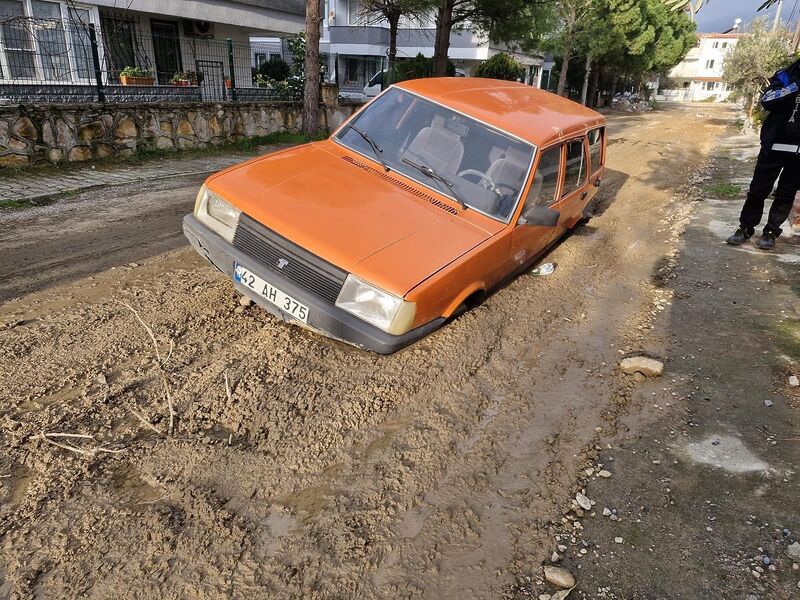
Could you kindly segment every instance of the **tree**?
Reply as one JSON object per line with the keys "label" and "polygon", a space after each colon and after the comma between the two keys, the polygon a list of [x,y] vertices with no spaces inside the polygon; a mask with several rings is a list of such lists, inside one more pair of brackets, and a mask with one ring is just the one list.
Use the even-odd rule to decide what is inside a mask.
{"label": "tree", "polygon": [[436,11],[436,23],[433,64],[434,76],[443,76],[446,72],[451,33],[453,29],[466,28],[499,42],[519,41],[529,48],[533,41],[532,35],[539,32],[538,24],[542,13],[549,11],[556,0],[433,0]]}
{"label": "tree", "polygon": [[768,78],[776,71],[797,59],[788,51],[789,32],[782,29],[773,33],[763,19],[756,19],[750,27],[749,35],[742,38],[727,54],[723,63],[723,81],[734,89],[734,98],[743,99],[747,107],[749,120],[753,121],[758,107],[758,101],[762,88],[768,84]]}
{"label": "tree", "polygon": [[360,13],[364,21],[368,23],[372,20],[385,20],[389,26],[388,72],[389,84],[396,78],[395,68],[397,51],[397,38],[400,18],[420,19],[427,14],[430,5],[428,0],[360,0]]}
{"label": "tree", "polygon": [[593,0],[561,0],[556,4],[557,25],[548,37],[546,45],[561,57],[561,65],[556,93],[560,95],[565,95],[567,80],[569,73],[570,62],[582,45],[579,36],[579,32],[587,30],[587,24],[590,20],[599,3]]}
{"label": "tree", "polygon": [[307,0],[306,5],[305,33],[304,72],[304,103],[302,129],[305,134],[312,136],[317,134],[319,129],[320,75],[319,48],[321,17],[319,0]]}
{"label": "tree", "polygon": [[499,53],[494,55],[482,63],[476,68],[475,75],[477,77],[512,81],[516,81],[520,76],[523,71],[522,66],[512,57],[505,53]]}

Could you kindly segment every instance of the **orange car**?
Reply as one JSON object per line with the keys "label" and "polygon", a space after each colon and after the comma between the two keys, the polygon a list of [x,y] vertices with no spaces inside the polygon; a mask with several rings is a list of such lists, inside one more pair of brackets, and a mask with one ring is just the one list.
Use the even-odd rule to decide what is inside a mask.
{"label": "orange car", "polygon": [[553,243],[580,220],[602,179],[606,121],[600,114],[564,98],[522,84],[475,78],[435,78],[410,81],[392,86],[360,110],[326,140],[288,149],[243,163],[209,177],[198,194],[194,212],[184,218],[184,231],[194,248],[233,281],[236,288],[275,315],[343,341],[381,353],[392,353],[434,330],[463,309],[478,303],[499,283],[526,268]]}

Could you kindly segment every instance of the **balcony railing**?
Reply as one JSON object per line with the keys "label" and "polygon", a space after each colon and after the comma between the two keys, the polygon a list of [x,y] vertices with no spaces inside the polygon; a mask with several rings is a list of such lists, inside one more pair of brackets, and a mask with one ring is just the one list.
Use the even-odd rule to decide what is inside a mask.
{"label": "balcony railing", "polygon": [[[242,42],[201,37],[139,32],[133,23],[96,24],[68,21],[16,17],[0,19],[0,103],[105,102],[138,101],[246,101],[286,99],[285,92],[260,81],[257,69],[263,62],[279,58],[291,64],[292,58],[286,43]],[[140,77],[126,77],[126,73],[137,73]]]}

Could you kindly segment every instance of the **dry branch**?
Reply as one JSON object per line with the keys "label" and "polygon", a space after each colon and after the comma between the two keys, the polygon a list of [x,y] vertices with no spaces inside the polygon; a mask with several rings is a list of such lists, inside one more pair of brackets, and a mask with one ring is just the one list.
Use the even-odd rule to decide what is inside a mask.
{"label": "dry branch", "polygon": [[133,409],[129,409],[132,414],[139,419],[140,422],[160,436],[164,436],[163,432],[142,415]]}
{"label": "dry branch", "polygon": [[122,305],[132,312],[137,319],[144,328],[148,334],[153,344],[157,360],[161,365],[161,356],[159,350],[157,341],[154,334],[152,330],[144,321],[139,314],[133,307],[128,304],[124,302],[120,302]]}
{"label": "dry branch", "polygon": [[94,436],[83,434],[71,434],[55,432],[53,433],[42,432],[37,438],[42,440],[51,445],[85,456],[94,456],[97,452],[116,454],[124,452],[122,449],[113,449],[100,446],[92,448],[81,448],[68,443],[63,443],[55,441],[50,437],[65,437],[87,439],[94,439]]}

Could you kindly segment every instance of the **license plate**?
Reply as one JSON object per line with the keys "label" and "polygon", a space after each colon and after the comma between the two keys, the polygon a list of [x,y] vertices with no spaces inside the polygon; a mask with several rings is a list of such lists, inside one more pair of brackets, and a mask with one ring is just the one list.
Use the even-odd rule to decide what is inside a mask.
{"label": "license plate", "polygon": [[307,322],[309,311],[308,307],[304,305],[271,284],[251,272],[245,267],[235,262],[234,276],[234,280],[257,293],[276,306],[296,319],[306,324]]}

